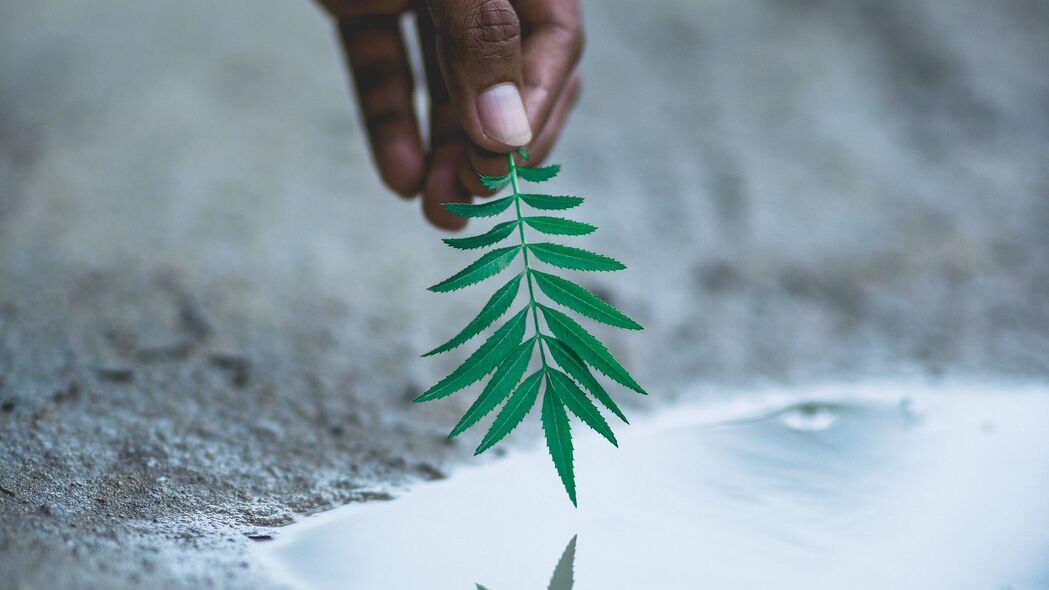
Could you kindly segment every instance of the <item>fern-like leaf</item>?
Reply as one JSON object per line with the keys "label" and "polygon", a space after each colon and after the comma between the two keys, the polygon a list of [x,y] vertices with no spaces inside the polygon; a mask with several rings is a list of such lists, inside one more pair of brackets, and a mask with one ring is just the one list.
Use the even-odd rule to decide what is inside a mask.
{"label": "fern-like leaf", "polygon": [[506,197],[476,204],[458,203],[445,203],[445,207],[457,215],[469,218],[478,218],[495,216],[503,212],[512,205],[514,201],[514,197]]}
{"label": "fern-like leaf", "polygon": [[615,259],[578,248],[549,243],[527,244],[529,251],[542,261],[555,266],[568,269],[590,271],[613,271],[625,269],[624,265]]}
{"label": "fern-like leaf", "polygon": [[595,398],[624,422],[629,424],[628,419],[605,389],[600,384],[577,354],[560,341],[554,338],[544,336],[543,339],[555,362],[570,376],[578,383],[592,394]]}
{"label": "fern-like leaf", "polygon": [[517,388],[497,416],[489,430],[475,451],[475,455],[480,454],[501,440],[520,424],[536,402],[541,382],[545,372],[541,369],[528,377]]}
{"label": "fern-like leaf", "polygon": [[584,201],[583,197],[573,196],[560,196],[541,194],[519,194],[520,199],[533,208],[543,210],[564,210],[576,207]]}
{"label": "fern-like leaf", "polygon": [[564,405],[585,423],[607,439],[614,445],[619,446],[611,429],[597,408],[569,377],[557,369],[549,369],[547,378],[548,382],[548,387],[552,388]]}
{"label": "fern-like leaf", "polygon": [[[602,405],[626,423],[625,415],[591,372],[591,368],[642,394],[646,393],[600,341],[566,314],[536,302],[537,294],[545,295],[550,301],[596,321],[627,329],[642,329],[639,324],[584,287],[551,273],[533,269],[535,261],[566,269],[589,271],[612,271],[626,268],[619,261],[584,249],[546,242],[528,243],[525,230],[556,236],[584,236],[597,229],[590,224],[555,216],[522,216],[522,204],[541,211],[561,211],[579,206],[584,199],[574,196],[520,193],[519,181],[544,182],[558,175],[560,165],[532,167],[517,164],[516,155],[527,162],[531,154],[522,148],[506,155],[508,174],[481,177],[482,184],[497,191],[511,184],[514,195],[477,204],[449,203],[446,208],[461,216],[471,218],[496,216],[513,207],[514,218],[498,223],[482,234],[443,240],[451,247],[464,250],[491,248],[518,232],[520,244],[492,249],[453,276],[431,287],[434,292],[454,291],[477,283],[504,271],[521,253],[525,269],[496,291],[474,319],[454,337],[424,356],[453,350],[490,327],[510,309],[519,294],[521,279],[527,280],[528,304],[487,337],[457,368],[414,400],[420,402],[447,397],[495,373],[448,435],[455,438],[494,412],[494,419],[474,451],[479,455],[508,436],[535,406],[543,390],[541,418],[546,443],[559,476],[572,503],[577,504],[569,411],[616,446],[617,439],[598,406]],[[538,360],[541,365],[528,375],[529,367]],[[539,318],[540,309],[545,320],[547,335]],[[525,338],[529,315],[532,328]]]}
{"label": "fern-like leaf", "polygon": [[518,167],[517,172],[520,177],[531,182],[541,182],[549,180],[556,176],[560,170],[560,165],[552,165],[532,168]]}
{"label": "fern-like leaf", "polygon": [[533,270],[532,273],[539,289],[552,300],[587,317],[613,326],[635,330],[642,330],[642,326],[585,288],[573,282],[554,275]]}
{"label": "fern-like leaf", "polygon": [[461,331],[447,342],[423,355],[424,357],[439,354],[458,347],[476,335],[489,326],[509,309],[517,295],[523,273],[520,273],[512,279],[494,293],[476,317]]}
{"label": "fern-like leaf", "polygon": [[495,332],[453,372],[416,398],[414,402],[424,402],[448,396],[478,381],[493,370],[506,356],[511,351],[521,343],[524,334],[526,314],[529,308],[525,307]]}
{"label": "fern-like leaf", "polygon": [[518,221],[506,221],[498,224],[494,226],[486,233],[474,236],[462,238],[444,238],[442,241],[453,248],[466,250],[484,247],[500,242],[511,234],[517,227]]}
{"label": "fern-like leaf", "polygon": [[548,449],[557,471],[572,503],[577,506],[574,476],[573,451],[569,422],[564,408],[558,396],[547,387],[544,396],[541,414],[541,419]]}
{"label": "fern-like leaf", "polygon": [[431,287],[430,290],[434,292],[447,292],[457,290],[476,283],[493,276],[506,269],[521,250],[521,246],[511,246],[490,251],[458,273],[447,279]]}
{"label": "fern-like leaf", "polygon": [[534,229],[542,233],[553,235],[570,235],[574,236],[590,234],[598,228],[594,225],[558,217],[544,216],[523,217],[524,222]]}
{"label": "fern-like leaf", "polygon": [[648,395],[646,391],[636,382],[626,369],[621,365],[601,342],[576,322],[566,315],[543,305],[539,305],[548,326],[555,336],[575,352],[585,361],[603,374],[625,386],[639,393]]}
{"label": "fern-like leaf", "polygon": [[505,400],[518,383],[527,369],[536,340],[534,337],[527,340],[516,349],[504,360],[486,386],[482,393],[467,411],[448,436],[448,438],[453,438],[473,425]]}

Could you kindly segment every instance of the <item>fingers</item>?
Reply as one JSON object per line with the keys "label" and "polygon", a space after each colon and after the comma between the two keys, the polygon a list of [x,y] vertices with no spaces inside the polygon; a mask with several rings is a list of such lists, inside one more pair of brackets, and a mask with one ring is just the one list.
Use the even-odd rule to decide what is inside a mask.
{"label": "fingers", "polygon": [[445,203],[456,202],[469,203],[472,198],[459,182],[455,173],[460,161],[464,160],[465,142],[460,141],[443,145],[434,149],[431,160],[431,166],[425,181],[422,205],[424,215],[434,225],[442,229],[456,230],[464,228],[467,224],[467,220],[451,212],[445,207]]}
{"label": "fingers", "polygon": [[538,134],[542,132],[570,77],[575,70],[582,55],[584,44],[581,11],[577,0],[518,0],[515,4],[521,19],[528,26],[523,48],[523,98],[532,128]]}
{"label": "fingers", "polygon": [[549,154],[560,135],[574,106],[578,100],[582,90],[581,77],[577,74],[573,74],[565,84],[556,102],[549,111],[546,123],[542,131],[529,147],[530,153],[529,165],[535,165],[543,162]]}
{"label": "fingers", "polygon": [[412,103],[413,81],[407,54],[401,36],[398,22],[399,14],[374,14],[352,15],[339,19],[339,29],[346,57],[353,74],[356,95],[368,134],[371,151],[384,183],[395,192],[406,197],[416,195],[422,182],[425,165],[419,130]]}
{"label": "fingers", "polygon": [[[580,58],[584,45],[581,13],[578,0],[515,0],[514,7],[524,30],[524,38],[520,56],[522,83],[520,87],[533,138],[527,145],[534,154],[533,163],[542,158],[555,142],[579,91],[578,76],[572,84],[568,83]],[[461,163],[458,170],[459,181],[471,194],[484,195],[493,193],[478,180],[478,174],[496,175],[505,173],[505,161],[501,155],[506,149],[493,149],[478,141],[468,151],[468,161]],[[558,109],[562,109],[556,122],[552,114]],[[449,64],[447,60],[442,63],[447,74]],[[438,4],[431,1],[431,10]],[[442,4],[446,9],[450,6],[448,2]]]}
{"label": "fingers", "polygon": [[430,137],[431,153],[423,184],[422,208],[427,219],[437,227],[456,230],[465,227],[467,220],[452,213],[443,204],[450,202],[471,202],[470,193],[465,190],[459,181],[456,172],[461,162],[465,161],[467,138],[461,127],[458,114],[452,104],[439,67],[435,46],[436,42],[432,22],[423,15],[417,22],[430,100]]}
{"label": "fingers", "polygon": [[[546,124],[536,138],[526,147],[531,154],[527,165],[533,166],[544,161],[556,142],[581,92],[581,80],[578,74],[573,74],[565,84],[556,102],[549,110]],[[479,175],[493,176],[505,174],[507,170],[505,155],[480,150],[472,146],[468,151],[468,157],[460,163],[458,171],[459,180],[466,190],[477,195],[490,195],[494,193],[480,182]],[[519,164],[524,162],[518,154],[514,157]]]}
{"label": "fingers", "polygon": [[516,11],[509,0],[428,0],[429,11],[436,34],[436,52],[451,100],[457,110],[462,127],[471,140],[482,149],[505,153],[532,140],[532,133],[522,96],[521,28]]}

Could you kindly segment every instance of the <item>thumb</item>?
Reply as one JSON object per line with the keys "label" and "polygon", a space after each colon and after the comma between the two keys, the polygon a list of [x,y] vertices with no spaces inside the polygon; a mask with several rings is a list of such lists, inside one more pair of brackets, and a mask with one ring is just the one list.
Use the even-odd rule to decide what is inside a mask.
{"label": "thumb", "polygon": [[505,152],[528,143],[533,136],[520,92],[522,74],[520,25],[517,14],[509,0],[429,0],[429,9],[436,35],[436,47],[442,74],[465,131],[477,146],[493,152]]}

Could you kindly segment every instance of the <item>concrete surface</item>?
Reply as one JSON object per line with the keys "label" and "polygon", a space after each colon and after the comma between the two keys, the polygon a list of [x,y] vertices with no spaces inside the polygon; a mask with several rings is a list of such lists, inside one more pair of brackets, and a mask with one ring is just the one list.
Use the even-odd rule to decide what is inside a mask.
{"label": "concrete surface", "polygon": [[[401,484],[439,476],[470,455],[470,440],[449,444],[442,438],[469,400],[411,406],[407,401],[457,361],[416,358],[467,321],[491,289],[481,288],[441,297],[424,290],[469,259],[442,246],[416,209],[384,192],[370,166],[329,25],[309,3],[270,0],[161,3],[55,0],[6,3],[0,10],[0,568],[0,588],[268,587],[244,554],[249,537],[307,511],[394,494]],[[612,0],[589,3],[585,95],[555,157],[567,165],[555,189],[590,197],[580,216],[602,227],[588,245],[628,262],[631,271],[586,279],[649,328],[641,334],[600,333],[654,394],[646,400],[620,395],[634,413],[712,387],[909,374],[1047,379],[1049,367],[1049,5],[1039,1],[914,0],[666,0],[650,4]],[[534,437],[534,423],[514,439]]]}

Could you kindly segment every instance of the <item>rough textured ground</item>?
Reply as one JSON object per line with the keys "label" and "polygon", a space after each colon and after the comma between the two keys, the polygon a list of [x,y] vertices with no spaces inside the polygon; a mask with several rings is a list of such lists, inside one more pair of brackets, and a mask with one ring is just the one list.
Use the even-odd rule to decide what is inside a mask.
{"label": "rough textured ground", "polygon": [[[442,299],[423,290],[465,260],[442,247],[414,207],[383,192],[370,168],[328,25],[307,2],[248,1],[160,3],[56,0],[5,4],[0,10],[0,567],[0,586],[19,588],[266,587],[266,579],[243,558],[248,534],[337,503],[383,497],[401,483],[436,477],[469,455],[470,441],[447,443],[442,437],[467,400],[413,407],[408,400],[456,360],[418,361],[415,355],[453,332],[483,300],[485,288]],[[603,229],[588,243],[629,263],[632,271],[589,281],[648,326],[641,335],[602,333],[654,394],[645,407],[688,394],[693,385],[792,382],[920,372],[1049,378],[1049,7],[1041,1],[920,0],[667,0],[651,5],[604,0],[590,4],[586,94],[557,155],[568,166],[557,188],[592,197],[581,213]]]}

